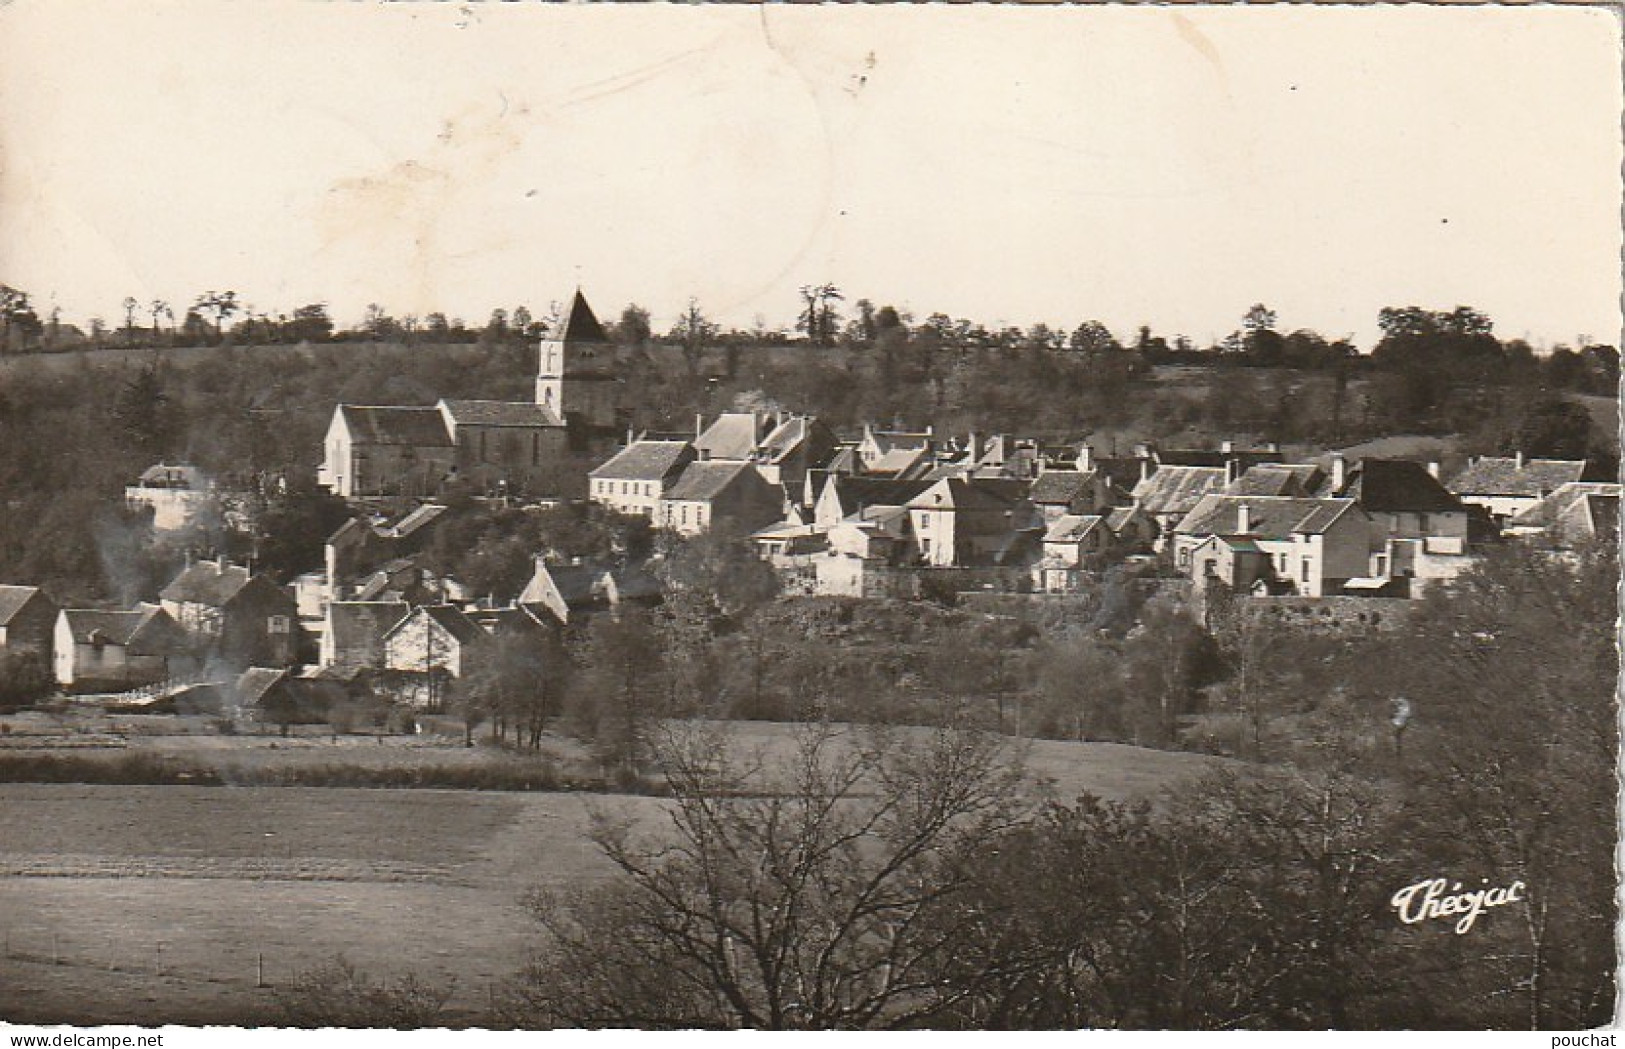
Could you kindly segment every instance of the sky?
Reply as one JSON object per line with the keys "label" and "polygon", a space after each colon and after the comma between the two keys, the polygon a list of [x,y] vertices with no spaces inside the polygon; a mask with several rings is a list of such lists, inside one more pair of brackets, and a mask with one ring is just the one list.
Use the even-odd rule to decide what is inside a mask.
{"label": "sky", "polygon": [[653,6],[338,3],[327,0],[16,0],[0,7],[0,279],[80,324],[92,314],[120,324],[125,296],[186,306],[205,290],[233,289],[256,310],[274,314],[324,300],[341,324],[355,324],[372,301],[396,316],[440,311],[480,324],[496,306],[543,312],[579,284],[606,320],[635,300],[666,327],[691,297],[725,325],[791,325],[801,285],[835,283],[848,297],[1000,325],[1104,323],[1125,338],[1141,324],[1204,342],[1228,334],[1255,301],[1276,309],[1282,330],[1305,327],[1370,346],[1383,305],[1476,306],[1495,319],[1498,333],[1537,342],[1616,341],[1621,327],[1621,70],[1619,22],[1607,10],[1563,7]]}

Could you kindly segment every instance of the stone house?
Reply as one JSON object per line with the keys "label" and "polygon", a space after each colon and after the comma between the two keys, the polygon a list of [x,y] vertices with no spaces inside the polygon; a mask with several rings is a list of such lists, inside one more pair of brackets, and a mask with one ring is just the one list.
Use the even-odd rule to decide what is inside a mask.
{"label": "stone house", "polygon": [[251,575],[247,568],[220,561],[200,560],[189,565],[158,594],[164,611],[190,635],[201,650],[238,665],[288,665],[300,660],[301,636],[297,605],[291,593],[262,575]]}
{"label": "stone house", "polygon": [[1466,468],[1452,479],[1447,487],[1465,504],[1483,506],[1497,524],[1503,524],[1532,507],[1564,485],[1581,481],[1588,465],[1585,460],[1527,459],[1519,452],[1511,457],[1482,456],[1470,460]]}
{"label": "stone house", "polygon": [[170,465],[159,463],[142,472],[136,483],[125,488],[126,504],[133,508],[150,508],[153,512],[152,524],[155,532],[162,533],[179,531],[208,522],[209,518],[220,514],[218,498],[201,470],[193,465]]}
{"label": "stone house", "polygon": [[656,521],[660,501],[698,454],[690,442],[672,440],[636,440],[606,462],[589,472],[589,499],[622,513],[639,514]]}
{"label": "stone house", "polygon": [[1334,497],[1354,499],[1370,522],[1370,566],[1365,574],[1373,578],[1406,580],[1415,595],[1434,582],[1449,580],[1473,562],[1469,550],[1469,514],[1467,506],[1437,480],[1437,467],[1412,461],[1364,458],[1350,468],[1342,455],[1334,455],[1325,493]]}
{"label": "stone house", "polygon": [[0,655],[31,653],[49,661],[52,653],[53,639],[59,608],[41,588],[28,586],[0,585]]}
{"label": "stone house", "polygon": [[1014,479],[943,478],[908,502],[910,532],[919,562],[939,567],[964,567],[1014,563],[1027,545],[1035,555],[1042,532],[1041,521],[1027,496],[1027,482]]}
{"label": "stone house", "polygon": [[133,610],[110,611],[83,609],[60,609],[53,634],[53,671],[58,684],[71,692],[120,691],[195,674],[199,666],[190,637],[159,605],[143,603]]}
{"label": "stone house", "polygon": [[1341,593],[1348,580],[1366,578],[1370,562],[1371,521],[1353,499],[1206,495],[1175,528],[1170,541],[1175,563],[1200,589],[1214,579],[1237,591],[1250,590],[1262,580],[1269,592],[1318,597]]}
{"label": "stone house", "polygon": [[779,520],[784,510],[782,488],[766,480],[751,464],[743,462],[711,462],[702,460],[687,465],[675,484],[660,497],[657,523],[660,527],[685,535],[694,535],[717,529],[744,534],[749,534]]}
{"label": "stone house", "polygon": [[392,628],[406,618],[412,607],[406,603],[397,601],[333,601],[326,608],[318,661],[321,666],[354,669],[366,667],[378,668],[385,665],[384,638]]}

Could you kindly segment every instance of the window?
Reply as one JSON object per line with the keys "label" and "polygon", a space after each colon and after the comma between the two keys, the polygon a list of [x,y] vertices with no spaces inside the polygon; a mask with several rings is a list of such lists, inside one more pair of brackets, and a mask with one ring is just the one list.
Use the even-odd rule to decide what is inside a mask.
{"label": "window", "polygon": [[270,634],[288,634],[290,631],[290,621],[288,616],[274,615],[267,618],[267,632]]}
{"label": "window", "polygon": [[1377,555],[1374,560],[1374,574],[1379,577],[1386,575],[1387,563],[1386,555]]}
{"label": "window", "polygon": [[540,465],[540,433],[532,433],[532,466]]}
{"label": "window", "polygon": [[1301,580],[1306,583],[1310,581],[1310,562],[1308,558],[1304,558],[1301,562]]}
{"label": "window", "polygon": [[1420,532],[1427,533],[1430,529],[1430,524],[1429,515],[1421,512],[1418,516],[1418,528]]}
{"label": "window", "polygon": [[920,517],[920,527],[922,531],[929,530],[930,524],[930,514],[922,514]]}
{"label": "window", "polygon": [[685,525],[688,523],[688,508],[685,504],[681,509],[681,523]]}
{"label": "window", "polygon": [[630,483],[623,481],[621,488],[621,495],[627,495],[630,491]]}
{"label": "window", "polygon": [[1189,566],[1191,557],[1191,553],[1189,549],[1180,549],[1178,556],[1178,565],[1183,568]]}

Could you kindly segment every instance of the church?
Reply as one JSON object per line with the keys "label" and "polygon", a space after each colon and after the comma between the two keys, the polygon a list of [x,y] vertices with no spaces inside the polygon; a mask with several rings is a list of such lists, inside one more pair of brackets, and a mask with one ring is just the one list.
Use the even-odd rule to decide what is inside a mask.
{"label": "church", "polygon": [[615,350],[579,288],[562,322],[540,342],[533,403],[443,399],[433,406],[337,405],[327,431],[318,483],[344,498],[388,496],[433,497],[449,484],[459,483],[480,492],[529,496],[558,495],[568,484],[568,462],[577,456],[595,456],[613,445],[620,430]]}

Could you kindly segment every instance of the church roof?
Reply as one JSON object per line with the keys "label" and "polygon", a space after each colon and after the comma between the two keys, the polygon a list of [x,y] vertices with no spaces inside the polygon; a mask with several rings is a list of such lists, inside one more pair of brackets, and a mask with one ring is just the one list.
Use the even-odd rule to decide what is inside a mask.
{"label": "church roof", "polygon": [[562,422],[550,407],[532,403],[480,400],[444,400],[440,403],[456,425],[527,428],[563,426]]}
{"label": "church roof", "polygon": [[453,442],[440,409],[435,407],[360,406],[347,404],[338,406],[353,439],[358,444],[405,445],[420,447],[451,447]]}
{"label": "church roof", "polygon": [[581,291],[577,289],[574,294],[572,302],[564,321],[563,333],[559,334],[549,333],[549,337],[557,341],[574,342],[608,342],[607,336]]}

